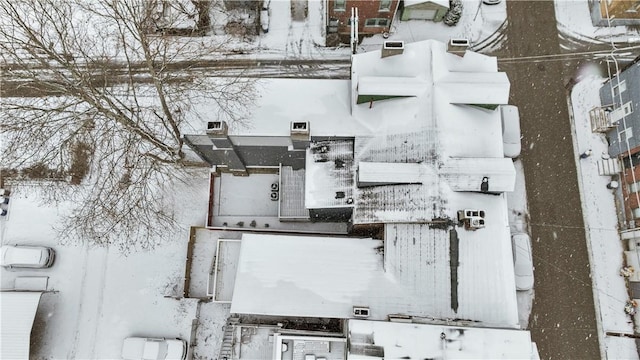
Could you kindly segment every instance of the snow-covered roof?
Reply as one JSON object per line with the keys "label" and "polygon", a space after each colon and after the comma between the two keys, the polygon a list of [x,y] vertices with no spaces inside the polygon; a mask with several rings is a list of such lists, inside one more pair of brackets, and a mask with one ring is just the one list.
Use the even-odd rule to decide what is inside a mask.
{"label": "snow-covered roof", "polygon": [[[352,115],[358,119],[364,119],[372,130],[370,135],[360,135],[355,138],[355,162],[419,163],[428,170],[419,185],[413,184],[359,188],[354,189],[354,223],[417,222],[429,221],[435,217],[453,216],[456,210],[450,207],[447,197],[451,190],[462,191],[480,190],[479,185],[485,175],[490,178],[491,191],[512,191],[515,171],[512,162],[504,159],[499,111],[479,108],[460,104],[507,104],[510,85],[505,73],[498,72],[495,58],[468,52],[463,57],[448,53],[444,44],[436,41],[423,41],[405,45],[404,53],[382,58],[380,51],[354,55],[352,63]],[[392,82],[399,78],[413,78],[410,88],[416,97],[357,104],[357,97],[361,90],[358,86],[361,80],[387,78]],[[454,160],[450,158],[482,158],[485,160]],[[423,91],[414,91],[416,86],[423,86]]]}
{"label": "snow-covered roof", "polygon": [[430,169],[422,164],[418,163],[399,163],[377,162],[368,162],[362,161],[358,163],[357,177],[358,175],[358,186],[369,186],[391,184],[420,184],[425,180],[425,176],[434,176],[428,173]]}
{"label": "snow-covered roof", "polygon": [[353,140],[346,139],[341,140],[312,142],[307,150],[306,163],[305,190],[305,208],[351,207],[351,200],[353,196],[354,181]]}
{"label": "snow-covered roof", "polygon": [[[537,351],[529,331],[465,327],[356,320],[349,320],[348,324],[350,345],[348,359],[445,359],[539,359]],[[384,356],[376,356],[366,351],[377,348],[381,349]]]}
{"label": "snow-covered roof", "polygon": [[[385,272],[371,265],[382,258],[368,249],[357,251],[349,240],[308,239],[304,241],[279,238],[261,242],[250,241],[240,260],[248,265],[239,272],[238,298],[234,293],[235,310],[261,314],[340,317],[350,317],[352,305],[367,305],[381,320],[386,314],[395,313],[442,318],[459,318],[512,327],[518,325],[510,238],[505,197],[480,193],[483,179],[488,178],[488,192],[512,191],[514,186],[515,172],[512,161],[504,158],[499,111],[462,104],[502,104],[508,100],[509,84],[505,74],[498,73],[495,58],[467,52],[464,57],[447,53],[444,44],[434,41],[406,44],[402,54],[382,58],[380,51],[354,55],[352,62],[351,96],[343,92],[343,98],[330,110],[325,99],[335,100],[334,95],[323,91],[315,94],[320,105],[314,108],[329,111],[351,109],[351,114],[338,117],[327,115],[317,121],[319,126],[331,126],[339,138],[313,143],[307,153],[305,187],[305,205],[309,208],[345,206],[345,200],[353,197],[353,224],[385,223]],[[395,291],[386,290],[388,299],[377,298],[381,295],[367,288],[343,289],[338,283],[342,276],[348,286],[352,278],[347,273],[360,274],[353,266],[368,268],[367,283],[375,283],[382,288],[392,279]],[[457,222],[457,212],[464,209],[480,209],[486,212],[486,227],[475,231],[467,230]],[[357,104],[361,81],[372,86],[370,92],[385,90],[381,84],[391,84],[388,95],[413,94],[407,97]],[[404,92],[397,91],[398,79],[411,79],[409,89]],[[442,227],[455,229],[460,244],[456,249],[451,248],[451,232]],[[452,251],[457,251],[460,262],[454,274],[451,267]],[[251,298],[267,298],[267,306],[251,304]],[[316,122],[311,120],[311,136],[323,137],[329,133],[316,134]],[[468,96],[459,104],[459,94],[468,91],[480,92]],[[321,270],[313,275],[305,270],[311,264]],[[347,148],[340,144],[349,136],[355,137]],[[337,158],[346,159],[349,166],[338,166]],[[322,287],[335,281],[338,290]],[[263,278],[270,273],[274,276],[267,283]],[[307,86],[298,86],[301,92],[307,91]],[[355,171],[360,165],[362,173],[357,175]],[[457,274],[458,286],[452,286]],[[351,158],[344,150],[352,151]]]}
{"label": "snow-covered roof", "polygon": [[251,114],[247,121],[234,123],[229,125],[229,134],[244,136],[290,136],[290,122],[309,121],[312,136],[352,136],[356,134],[369,133],[367,126],[350,115],[350,80],[324,79],[259,79],[256,85],[260,90],[260,95],[251,106]]}
{"label": "snow-covered roof", "polygon": [[[458,276],[457,299],[457,309],[453,309],[452,297],[449,231],[432,229],[425,225],[395,225],[387,230],[386,244],[379,240],[348,238],[243,234],[231,309],[231,313],[307,317],[338,318],[353,318],[353,306],[369,307],[371,319],[385,320],[390,313],[441,319],[468,319],[504,327],[518,327],[513,268],[509,269],[511,262],[511,249],[508,237],[501,236],[508,232],[508,228],[501,229],[498,220],[502,214],[486,209],[489,230],[483,234],[479,231],[458,231],[460,239]],[[496,235],[487,240],[490,230]]]}
{"label": "snow-covered roof", "polygon": [[[490,201],[485,201],[488,196],[480,194],[467,194],[463,196],[456,196],[454,200],[460,204],[458,209],[476,209],[485,211],[485,228],[474,230],[468,230],[461,226],[449,229],[445,218],[442,224],[410,224],[402,223],[385,225],[385,270],[402,286],[413,291],[423,309],[428,310],[430,316],[441,319],[446,318],[470,319],[503,327],[516,327],[518,322],[518,314],[510,236],[507,220],[506,196],[491,196]],[[452,264],[456,264],[455,257],[456,250],[459,264],[453,273]],[[453,234],[458,238],[457,248],[451,243]],[[452,301],[457,303],[457,309],[452,309]],[[453,285],[457,275],[457,286]]]}
{"label": "snow-covered roof", "polygon": [[451,158],[445,159],[440,170],[440,177],[453,191],[480,191],[483,179],[487,178],[487,192],[498,192],[513,191],[515,187],[515,178],[516,174],[512,159],[503,157],[501,158]]}
{"label": "snow-covered roof", "polygon": [[0,292],[0,305],[1,317],[0,319],[2,323],[0,337],[2,344],[0,347],[0,359],[29,359],[30,337],[31,331],[42,292]]}
{"label": "snow-covered roof", "polygon": [[450,72],[445,76],[436,81],[435,87],[435,91],[443,92],[444,97],[452,104],[484,104],[499,105],[508,103],[510,84],[506,74],[501,72],[490,72],[486,73],[474,72]]}
{"label": "snow-covered roof", "polygon": [[404,0],[404,5],[405,7],[409,7],[425,3],[429,3],[430,2],[444,7],[449,8],[449,0]]}
{"label": "snow-covered roof", "polygon": [[371,318],[383,320],[389,313],[406,312],[415,312],[417,299],[383,272],[382,241],[369,239],[273,235],[243,234],[231,309],[231,313],[330,318],[352,318],[354,306],[370,306]]}
{"label": "snow-covered roof", "polygon": [[415,77],[390,77],[368,76],[366,77],[360,77],[358,85],[358,93],[362,95],[376,95],[399,96],[416,96],[426,91],[426,85],[422,79]]}

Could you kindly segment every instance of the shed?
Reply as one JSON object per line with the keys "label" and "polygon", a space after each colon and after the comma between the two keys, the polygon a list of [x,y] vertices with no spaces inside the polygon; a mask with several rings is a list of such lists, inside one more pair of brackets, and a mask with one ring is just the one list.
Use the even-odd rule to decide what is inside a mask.
{"label": "shed", "polygon": [[42,292],[30,292],[4,291],[0,293],[0,305],[1,313],[0,322],[2,323],[0,337],[1,342],[0,351],[0,359],[29,359],[30,341],[31,331]]}
{"label": "shed", "polygon": [[405,0],[401,15],[401,21],[412,20],[424,20],[441,21],[444,16],[449,9],[449,0],[433,0],[429,1],[419,0]]}

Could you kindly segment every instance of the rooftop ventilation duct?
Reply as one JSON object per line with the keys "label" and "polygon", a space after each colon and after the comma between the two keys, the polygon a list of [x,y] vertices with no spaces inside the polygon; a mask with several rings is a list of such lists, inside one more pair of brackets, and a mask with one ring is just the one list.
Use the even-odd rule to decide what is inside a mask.
{"label": "rooftop ventilation duct", "polygon": [[207,122],[207,126],[206,133],[210,135],[227,135],[228,128],[226,122],[224,121],[209,121],[211,122]]}
{"label": "rooftop ventilation duct", "polygon": [[402,54],[404,50],[404,41],[384,41],[382,50],[381,55],[382,58],[388,57],[390,56]]}
{"label": "rooftop ventilation duct", "polygon": [[470,43],[468,39],[464,39],[460,38],[461,39],[450,39],[450,40],[447,45],[447,52],[461,56],[463,56],[465,52],[469,49],[470,45]]}

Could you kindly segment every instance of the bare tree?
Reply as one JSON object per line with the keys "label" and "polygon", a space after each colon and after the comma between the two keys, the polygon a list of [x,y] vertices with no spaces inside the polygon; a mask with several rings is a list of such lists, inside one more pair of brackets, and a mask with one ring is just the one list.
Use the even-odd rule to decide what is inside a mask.
{"label": "bare tree", "polygon": [[209,120],[241,121],[254,95],[254,81],[241,78],[213,77],[190,69],[217,48],[208,37],[168,37],[163,29],[198,25],[199,21],[184,17],[184,12],[172,13],[163,8],[164,2],[151,0],[0,0],[0,50],[5,83],[10,80],[22,97],[5,96],[2,100],[2,120],[1,125],[3,167],[17,168],[42,164],[65,174],[73,186],[66,186],[50,194],[53,200],[72,199],[79,204],[60,226],[62,241],[78,239],[102,246],[116,245],[123,252],[155,246],[168,227],[175,226],[174,215],[163,196],[168,186],[184,178],[189,169],[182,132],[191,122],[204,119],[195,108],[198,103],[209,103],[216,112],[205,114]]}

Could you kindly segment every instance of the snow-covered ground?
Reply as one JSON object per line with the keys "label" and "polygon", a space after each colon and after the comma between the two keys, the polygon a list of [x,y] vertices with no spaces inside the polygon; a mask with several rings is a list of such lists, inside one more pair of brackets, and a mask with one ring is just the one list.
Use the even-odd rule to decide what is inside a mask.
{"label": "snow-covered ground", "polygon": [[639,359],[634,339],[625,337],[605,336],[606,332],[629,334],[633,334],[633,325],[630,317],[624,313],[624,305],[629,299],[624,279],[620,274],[623,256],[623,247],[618,233],[615,201],[613,191],[606,188],[611,176],[599,176],[596,163],[608,149],[606,140],[603,134],[595,134],[591,132],[588,111],[600,105],[599,88],[605,79],[597,75],[585,74],[583,79],[573,89],[571,97],[574,152],[578,155],[588,149],[592,149],[594,155],[585,159],[576,158],[583,212],[588,246],[591,258],[591,276],[593,280],[594,296],[600,329],[601,343],[609,359]]}
{"label": "snow-covered ground", "polygon": [[[182,292],[189,226],[204,224],[208,195],[208,170],[204,170],[188,182],[176,188],[170,196],[177,196],[180,208],[178,221],[181,226],[166,229],[174,240],[147,252],[140,252],[124,257],[112,249],[68,246],[57,245],[52,227],[72,204],[41,204],[38,199],[39,185],[16,187],[12,193],[9,205],[9,218],[0,222],[0,239],[2,244],[29,244],[51,246],[56,250],[56,261],[51,269],[10,271],[0,268],[2,290],[13,288],[15,278],[21,276],[49,276],[48,291],[42,297],[32,335],[32,358],[45,359],[75,358],[80,359],[119,358],[123,339],[129,336],[142,336],[178,338],[190,340],[192,320],[196,318],[197,301],[192,299],[176,299],[171,297]],[[204,317],[216,320],[226,317],[225,308],[208,306],[199,311]],[[217,352],[218,341],[213,342]]]}

